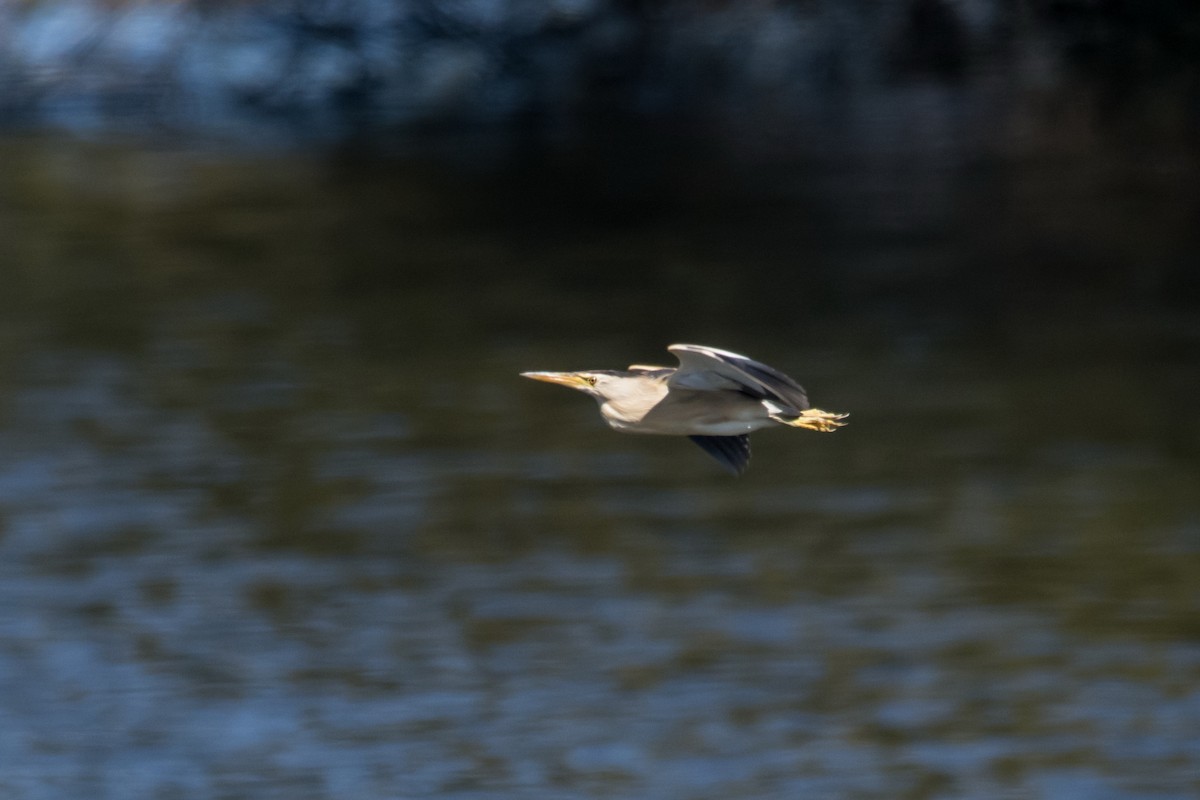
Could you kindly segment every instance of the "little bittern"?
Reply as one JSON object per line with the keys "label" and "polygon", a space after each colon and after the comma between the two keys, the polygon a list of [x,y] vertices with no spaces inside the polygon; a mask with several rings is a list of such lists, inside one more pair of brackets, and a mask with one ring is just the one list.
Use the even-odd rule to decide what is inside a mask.
{"label": "little bittern", "polygon": [[666,348],[679,358],[679,368],[631,365],[627,371],[599,370],[564,372],[523,372],[521,376],[574,388],[592,396],[599,402],[601,415],[610,427],[620,432],[687,436],[734,474],[743,473],[750,460],[749,432],[779,424],[829,433],[842,425],[846,415],[811,408],[805,390],[794,380],[774,368],[734,353],[700,345],[676,344]]}

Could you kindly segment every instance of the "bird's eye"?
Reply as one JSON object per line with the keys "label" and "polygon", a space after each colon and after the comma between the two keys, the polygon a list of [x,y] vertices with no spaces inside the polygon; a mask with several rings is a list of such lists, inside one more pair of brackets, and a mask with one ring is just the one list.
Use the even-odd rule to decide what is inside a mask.
{"label": "bird's eye", "polygon": [[597,382],[597,378],[594,376],[584,376],[584,379],[589,385],[594,386]]}

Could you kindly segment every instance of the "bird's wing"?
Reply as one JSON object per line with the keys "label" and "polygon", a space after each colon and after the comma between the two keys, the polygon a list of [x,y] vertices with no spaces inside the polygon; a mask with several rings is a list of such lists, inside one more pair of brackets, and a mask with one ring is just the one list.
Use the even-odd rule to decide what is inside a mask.
{"label": "bird's wing", "polygon": [[696,435],[687,437],[695,443],[733,474],[738,475],[742,474],[748,466],[751,457],[750,444],[750,438],[748,434],[733,436],[702,436]]}
{"label": "bird's wing", "polygon": [[741,391],[762,399],[772,400],[786,411],[802,412],[810,407],[805,390],[793,379],[771,367],[735,353],[698,345],[676,344],[666,348],[680,359],[680,367],[669,380],[672,385],[699,391],[734,390]]}

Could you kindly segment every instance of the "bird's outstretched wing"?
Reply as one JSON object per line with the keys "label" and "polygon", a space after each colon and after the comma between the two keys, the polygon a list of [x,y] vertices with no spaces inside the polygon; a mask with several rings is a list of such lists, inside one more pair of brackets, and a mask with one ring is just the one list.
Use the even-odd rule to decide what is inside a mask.
{"label": "bird's outstretched wing", "polygon": [[771,367],[738,354],[700,345],[675,344],[666,348],[680,359],[680,367],[670,378],[670,384],[683,388],[702,391],[732,390],[745,392],[755,397],[772,401],[786,413],[798,413],[811,408],[805,390],[793,379]]}
{"label": "bird's outstretched wing", "polygon": [[733,474],[739,475],[745,471],[748,466],[751,457],[750,438],[748,434],[732,436],[704,436],[696,435],[688,437]]}

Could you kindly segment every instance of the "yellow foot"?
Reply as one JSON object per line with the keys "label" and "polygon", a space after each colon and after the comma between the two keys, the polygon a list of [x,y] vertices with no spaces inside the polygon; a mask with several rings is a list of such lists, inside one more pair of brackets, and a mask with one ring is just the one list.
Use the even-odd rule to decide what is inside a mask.
{"label": "yellow foot", "polygon": [[787,417],[772,415],[772,419],[783,424],[794,427],[808,429],[821,432],[831,432],[845,425],[841,420],[847,418],[849,414],[828,412],[820,409],[810,409],[803,411],[798,417]]}

